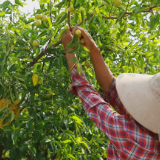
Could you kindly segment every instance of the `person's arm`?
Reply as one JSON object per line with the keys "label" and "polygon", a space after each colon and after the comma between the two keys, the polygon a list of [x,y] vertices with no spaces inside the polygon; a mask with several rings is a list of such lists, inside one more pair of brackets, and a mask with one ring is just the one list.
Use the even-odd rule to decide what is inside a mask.
{"label": "person's arm", "polygon": [[110,89],[113,78],[113,76],[111,72],[105,62],[101,54],[99,49],[90,35],[87,30],[84,29],[80,27],[76,27],[73,32],[74,35],[75,30],[79,29],[79,31],[80,29],[84,40],[84,44],[80,44],[82,45],[88,49],[90,50],[90,57],[94,67],[95,75],[96,73],[96,78],[100,86],[104,92],[108,92]]}
{"label": "person's arm", "polygon": [[111,105],[119,114],[124,115],[126,114],[126,110],[121,102],[121,101],[118,95],[116,88],[116,77],[113,77],[113,80],[111,85],[110,90],[109,92],[103,92],[100,88],[99,92],[103,98],[107,103],[111,104]]}
{"label": "person's arm", "polygon": [[[112,85],[113,78],[112,74],[104,61],[102,56],[100,53],[98,48],[93,40],[86,30],[82,29],[83,28],[79,28],[77,29],[81,29],[82,34],[85,41],[85,42],[84,46],[90,50],[91,51],[90,55],[93,63],[96,74],[97,80],[100,85],[103,89],[103,96],[104,100],[111,104],[112,106],[118,113],[123,114],[124,114],[125,108],[124,110],[123,106],[118,98],[118,96],[116,91],[115,84],[111,89],[111,83]],[[66,49],[68,48],[66,48],[71,41],[73,37],[68,29],[61,37],[62,41],[66,54],[66,58],[68,63],[69,69],[72,69],[75,63],[74,62],[70,62],[71,59],[76,58],[76,54],[68,54],[67,51],[69,51],[73,49],[73,48]]]}
{"label": "person's arm", "polygon": [[113,79],[113,76],[110,70],[109,71],[109,67],[106,64],[98,47],[96,47],[92,49],[91,48],[90,57],[94,67],[95,75],[96,73],[96,78],[101,88],[104,92],[106,92],[110,91],[111,84]]}
{"label": "person's arm", "polygon": [[71,71],[72,84],[71,87],[69,91],[80,98],[82,102],[84,109],[86,113],[90,118],[111,141],[115,144],[116,148],[120,148],[119,149],[125,145],[127,134],[124,128],[127,123],[127,119],[126,119],[125,115],[119,115],[109,107],[109,106],[98,93],[89,83],[86,78],[83,74],[79,75],[76,70],[76,68],[72,68],[74,69]]}
{"label": "person's arm", "polygon": [[62,43],[64,47],[66,54],[66,59],[70,70],[74,65],[75,63],[74,62],[70,62],[71,59],[76,58],[77,58],[76,55],[77,54],[72,53],[74,54],[69,54],[66,52],[74,49],[72,48],[66,48],[71,41],[72,41],[73,37],[70,32],[68,29],[61,37]]}

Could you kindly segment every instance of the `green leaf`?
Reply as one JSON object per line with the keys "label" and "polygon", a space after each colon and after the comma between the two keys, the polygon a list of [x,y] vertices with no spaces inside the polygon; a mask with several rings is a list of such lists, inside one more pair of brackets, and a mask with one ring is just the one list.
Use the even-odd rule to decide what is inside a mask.
{"label": "green leaf", "polygon": [[23,102],[25,100],[26,94],[24,93],[22,93],[22,97],[20,101],[17,106],[19,107]]}
{"label": "green leaf", "polygon": [[14,75],[15,78],[21,82],[22,82],[26,81],[22,78],[18,76],[16,76]]}
{"label": "green leaf", "polygon": [[67,52],[67,53],[72,54],[73,53],[77,53],[79,49],[77,45],[76,48],[72,50],[68,51]]}
{"label": "green leaf", "polygon": [[15,3],[23,7],[23,5],[26,5],[26,3],[24,3],[18,0],[15,0]]}
{"label": "green leaf", "polygon": [[112,3],[108,0],[104,0],[107,4],[111,4]]}
{"label": "green leaf", "polygon": [[78,35],[74,35],[73,39],[72,40],[66,48],[71,48],[79,44],[79,42],[77,42]]}
{"label": "green leaf", "polygon": [[126,11],[121,11],[118,16],[117,19],[118,22],[123,16]]}
{"label": "green leaf", "polygon": [[11,136],[13,144],[14,146],[17,142],[17,140],[18,134],[15,132],[13,132]]}
{"label": "green leaf", "polygon": [[135,8],[132,13],[132,17],[133,16],[141,12],[142,9],[140,8]]}
{"label": "green leaf", "polygon": [[77,58],[74,58],[72,59],[68,62],[72,62],[76,63],[77,62]]}
{"label": "green leaf", "polygon": [[92,24],[95,19],[95,15],[93,15],[90,19],[88,23],[89,25],[89,30],[91,28]]}
{"label": "green leaf", "polygon": [[14,119],[14,113],[15,112],[11,111],[11,121],[10,119],[11,123]]}
{"label": "green leaf", "polygon": [[70,140],[66,140],[62,141],[62,143],[67,144],[73,142]]}
{"label": "green leaf", "polygon": [[50,31],[52,28],[52,23],[50,18],[48,18],[48,20]]}
{"label": "green leaf", "polygon": [[1,112],[8,108],[8,103],[7,105],[1,108],[0,107],[0,112]]}
{"label": "green leaf", "polygon": [[28,149],[30,154],[34,157],[36,156],[36,149],[32,146],[31,145]]}
{"label": "green leaf", "polygon": [[9,69],[8,71],[9,73],[16,70],[16,65],[14,63]]}
{"label": "green leaf", "polygon": [[62,0],[62,1],[54,6],[55,7],[62,7],[64,5],[64,1],[66,0]]}
{"label": "green leaf", "polygon": [[39,34],[38,37],[39,38],[45,35],[47,35],[47,30],[45,30]]}
{"label": "green leaf", "polygon": [[10,98],[13,105],[14,103],[14,95],[12,94],[12,90],[10,88]]}
{"label": "green leaf", "polygon": [[72,158],[70,159],[76,160],[76,158],[71,154],[67,154],[67,158]]}
{"label": "green leaf", "polygon": [[155,38],[157,35],[157,33],[154,34],[149,36],[148,38],[151,39]]}
{"label": "green leaf", "polygon": [[6,122],[10,121],[10,117],[8,116],[3,120],[3,124],[8,123]]}
{"label": "green leaf", "polygon": [[1,12],[0,13],[0,17],[4,16],[5,14],[5,12],[3,11]]}
{"label": "green leaf", "polygon": [[84,26],[85,23],[85,18],[84,9],[82,9],[81,12],[82,22]]}
{"label": "green leaf", "polygon": [[51,142],[51,139],[46,139],[45,143],[46,141],[46,143]]}
{"label": "green leaf", "polygon": [[2,8],[6,8],[9,4],[13,5],[12,4],[11,2],[7,0],[8,1],[6,1],[3,3],[1,5]]}
{"label": "green leaf", "polygon": [[72,120],[73,119],[80,122],[81,124],[83,122],[80,118],[76,116],[72,116]]}
{"label": "green leaf", "polygon": [[67,13],[64,13],[62,17],[61,15],[61,17],[56,23],[57,25],[62,23],[67,17]]}
{"label": "green leaf", "polygon": [[39,0],[40,4],[50,3],[49,2],[51,1],[49,0],[40,0],[40,2]]}
{"label": "green leaf", "polygon": [[13,131],[13,127],[11,126],[5,126],[3,129],[4,132],[12,132]]}

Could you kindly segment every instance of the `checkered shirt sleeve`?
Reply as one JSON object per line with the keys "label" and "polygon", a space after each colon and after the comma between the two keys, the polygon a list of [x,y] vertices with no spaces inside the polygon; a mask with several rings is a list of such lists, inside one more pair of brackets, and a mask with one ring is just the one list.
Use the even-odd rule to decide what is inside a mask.
{"label": "checkered shirt sleeve", "polygon": [[126,133],[125,132],[123,128],[123,125],[125,125],[125,121],[121,115],[119,115],[114,111],[110,108],[108,103],[106,103],[96,90],[92,88],[92,87],[89,83],[84,75],[80,75],[77,73],[75,68],[74,68],[71,73],[71,77],[72,81],[71,88],[68,90],[72,93],[80,98],[83,104],[84,109],[87,114],[91,119],[91,120],[95,122],[95,123],[104,133],[111,141],[115,142],[116,146],[121,148],[123,144],[124,143],[121,143],[123,138],[124,138]]}
{"label": "checkered shirt sleeve", "polygon": [[126,113],[126,111],[122,103],[121,102],[116,89],[116,77],[113,77],[113,78],[110,90],[109,92],[103,92],[102,89],[99,89],[99,92],[103,99],[113,107],[118,113],[122,115]]}

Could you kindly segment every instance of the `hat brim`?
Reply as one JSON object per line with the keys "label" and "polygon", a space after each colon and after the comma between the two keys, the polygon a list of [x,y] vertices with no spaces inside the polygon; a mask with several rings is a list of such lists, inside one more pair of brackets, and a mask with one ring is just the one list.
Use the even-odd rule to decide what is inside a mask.
{"label": "hat brim", "polygon": [[149,82],[153,75],[136,74],[132,73],[124,73],[120,75],[119,75],[116,80],[116,88],[120,99],[125,108],[133,118],[143,126],[151,131],[156,133],[160,133],[160,103],[154,95]]}

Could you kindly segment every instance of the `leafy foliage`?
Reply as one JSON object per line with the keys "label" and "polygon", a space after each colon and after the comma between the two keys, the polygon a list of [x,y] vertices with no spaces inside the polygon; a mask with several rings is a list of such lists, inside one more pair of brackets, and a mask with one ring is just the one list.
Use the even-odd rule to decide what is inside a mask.
{"label": "leafy foliage", "polygon": [[[35,10],[34,15],[27,15],[20,12],[19,7],[25,5],[24,1],[15,0],[15,5],[7,0],[0,5],[0,99],[5,99],[9,100],[14,104],[15,100],[19,99],[18,107],[20,107],[21,112],[18,119],[14,121],[13,112],[10,116],[11,124],[0,129],[0,145],[4,146],[3,153],[3,157],[10,157],[10,159],[73,159],[104,159],[107,157],[106,152],[108,141],[103,134],[86,115],[79,99],[68,92],[71,82],[67,64],[63,47],[60,40],[60,36],[68,26],[72,26],[80,25],[89,31],[91,35],[100,49],[106,62],[115,76],[124,72],[129,72],[151,74],[158,73],[160,68],[159,64],[160,54],[159,56],[160,17],[160,1],[156,0],[148,1],[144,0],[140,1],[136,0],[123,0],[122,5],[118,7],[110,0],[76,0],[72,1],[66,0],[59,1],[55,0],[54,3],[48,0],[40,0],[40,9]],[[80,46],[75,51],[89,81],[97,90],[98,87],[92,65],[89,69],[83,65],[86,60],[90,61],[86,49]],[[37,28],[36,23],[35,14],[47,15],[48,19],[46,22],[41,19],[42,24]],[[74,13],[67,14],[69,4],[74,7]],[[37,47],[33,47],[32,43],[36,40],[38,44]],[[38,79],[33,83],[33,75],[37,75]],[[1,110],[0,115],[2,120],[2,112]],[[106,2],[109,5],[102,5]]]}

